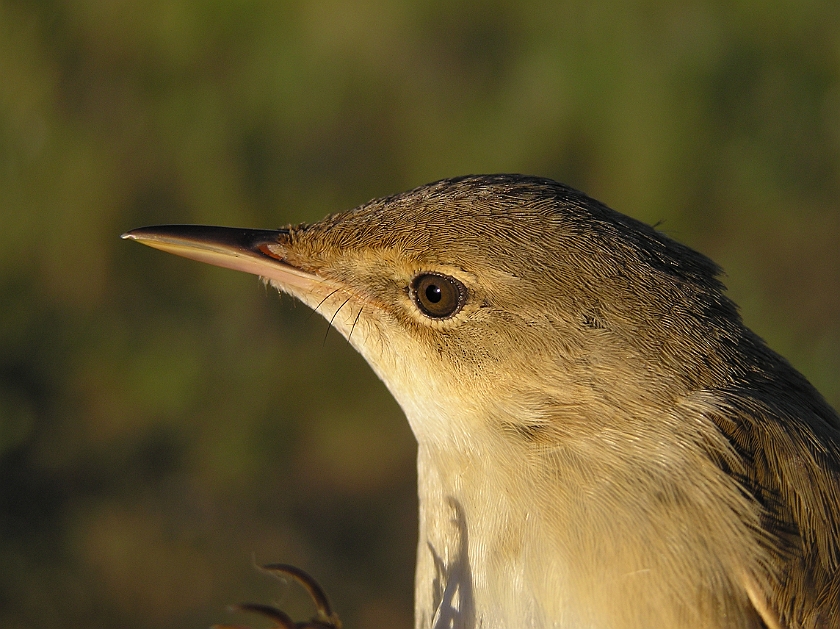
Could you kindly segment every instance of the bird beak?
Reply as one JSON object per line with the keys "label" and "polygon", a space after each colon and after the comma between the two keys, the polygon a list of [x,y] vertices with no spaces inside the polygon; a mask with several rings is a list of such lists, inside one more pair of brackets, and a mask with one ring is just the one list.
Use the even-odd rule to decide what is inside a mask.
{"label": "bird beak", "polygon": [[314,283],[320,281],[315,275],[303,271],[285,262],[282,238],[288,234],[288,230],[261,230],[195,225],[164,225],[135,229],[121,235],[123,239],[134,240],[157,249],[191,259],[230,269],[251,273],[276,282],[283,286],[311,290]]}

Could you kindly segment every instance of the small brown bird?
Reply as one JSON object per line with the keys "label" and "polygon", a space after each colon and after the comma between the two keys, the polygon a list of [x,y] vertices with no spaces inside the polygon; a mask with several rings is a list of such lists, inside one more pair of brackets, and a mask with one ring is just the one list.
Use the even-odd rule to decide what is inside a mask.
{"label": "small brown bird", "polygon": [[268,231],[194,226],[149,227],[130,232],[123,237],[197,260],[256,274],[324,314],[371,365],[401,405],[417,439],[420,513],[415,620],[417,628],[723,628],[810,629],[840,627],[840,418],[805,378],[743,325],[735,305],[724,295],[718,267],[704,256],[574,190],[550,180],[512,175],[452,178],[369,203],[315,223]]}

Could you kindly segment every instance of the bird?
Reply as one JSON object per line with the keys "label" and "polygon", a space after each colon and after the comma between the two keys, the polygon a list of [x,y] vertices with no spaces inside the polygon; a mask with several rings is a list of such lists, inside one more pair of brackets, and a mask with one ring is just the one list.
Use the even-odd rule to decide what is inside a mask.
{"label": "bird", "polygon": [[419,524],[415,578],[415,626],[419,629],[591,628],[816,629],[840,627],[840,416],[802,375],[745,325],[721,280],[721,269],[706,256],[566,185],[540,177],[502,174],[455,177],[369,202],[313,223],[263,230],[184,225],[146,227],[127,232],[123,237],[183,257],[254,274],[324,315],[370,365],[400,405],[417,441]]}

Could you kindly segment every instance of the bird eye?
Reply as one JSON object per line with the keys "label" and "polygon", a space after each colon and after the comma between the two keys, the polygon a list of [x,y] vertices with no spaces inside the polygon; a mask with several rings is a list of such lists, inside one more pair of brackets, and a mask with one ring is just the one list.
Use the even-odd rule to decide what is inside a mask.
{"label": "bird eye", "polygon": [[410,291],[412,299],[425,316],[436,319],[445,319],[454,316],[463,306],[466,299],[467,291],[463,284],[454,278],[440,274],[430,273],[417,275],[412,282]]}

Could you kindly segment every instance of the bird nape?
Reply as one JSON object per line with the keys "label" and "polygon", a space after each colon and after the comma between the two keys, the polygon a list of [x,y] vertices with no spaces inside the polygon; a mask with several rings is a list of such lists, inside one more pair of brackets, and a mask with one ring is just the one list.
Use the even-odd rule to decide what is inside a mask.
{"label": "bird nape", "polygon": [[418,628],[500,629],[514,627],[817,629],[840,626],[840,418],[803,376],[744,326],[710,259],[562,184],[513,174],[451,178],[369,203],[310,225],[264,230],[175,225],[136,229],[123,237],[196,260],[256,274],[322,313],[361,353],[401,405],[418,442],[419,531],[414,621]]}

